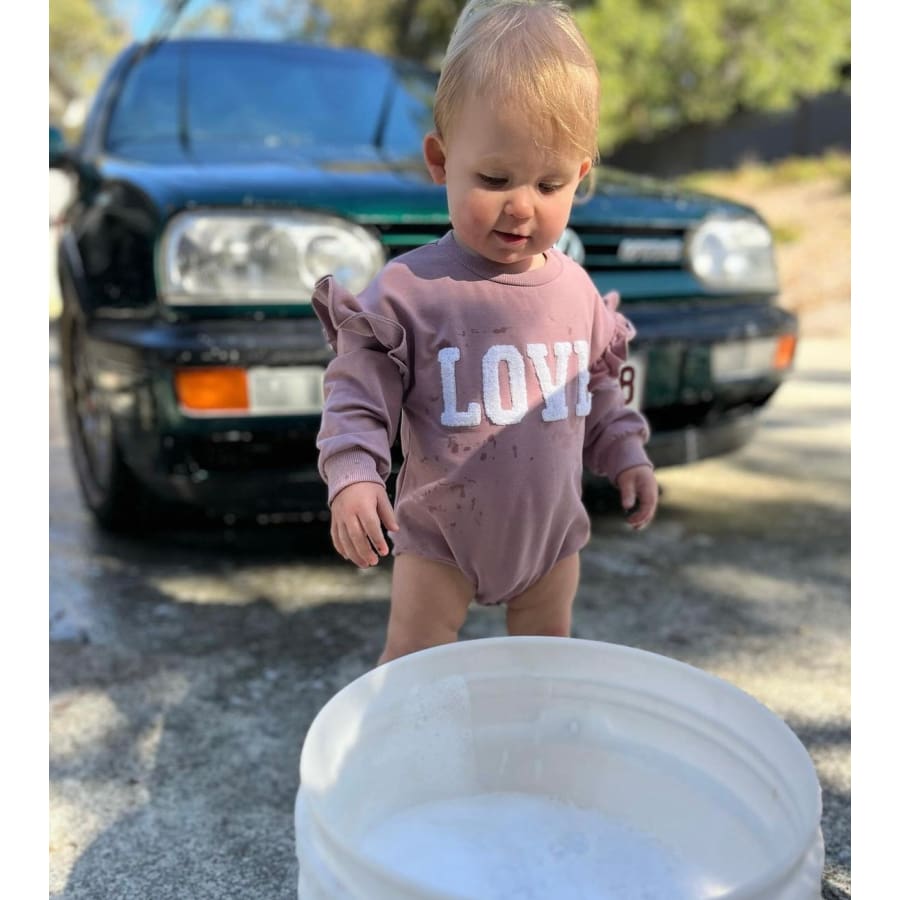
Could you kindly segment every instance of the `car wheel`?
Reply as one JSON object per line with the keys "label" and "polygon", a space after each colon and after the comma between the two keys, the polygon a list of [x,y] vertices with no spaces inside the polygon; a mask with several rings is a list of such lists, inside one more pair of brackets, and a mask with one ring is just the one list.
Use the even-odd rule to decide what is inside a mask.
{"label": "car wheel", "polygon": [[87,352],[85,325],[81,317],[65,305],[60,322],[60,349],[65,415],[72,459],[83,498],[99,524],[107,529],[115,531],[130,531],[140,524],[139,510],[143,493],[134,476],[125,464],[115,436],[113,420],[102,393],[98,388]]}

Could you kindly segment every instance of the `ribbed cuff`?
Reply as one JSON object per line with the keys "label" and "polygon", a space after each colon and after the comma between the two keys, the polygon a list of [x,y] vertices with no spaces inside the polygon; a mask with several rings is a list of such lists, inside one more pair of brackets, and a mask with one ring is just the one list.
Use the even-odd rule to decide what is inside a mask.
{"label": "ribbed cuff", "polygon": [[379,476],[375,459],[369,454],[364,451],[353,449],[337,453],[325,462],[323,466],[323,472],[328,488],[328,500],[329,506],[340,491],[351,484],[359,482],[372,482],[384,485],[383,479]]}
{"label": "ribbed cuff", "polygon": [[652,469],[653,465],[646,454],[644,447],[644,441],[641,435],[636,435],[618,438],[610,448],[606,469],[607,478],[616,486],[620,474],[627,469],[635,466],[646,465]]}

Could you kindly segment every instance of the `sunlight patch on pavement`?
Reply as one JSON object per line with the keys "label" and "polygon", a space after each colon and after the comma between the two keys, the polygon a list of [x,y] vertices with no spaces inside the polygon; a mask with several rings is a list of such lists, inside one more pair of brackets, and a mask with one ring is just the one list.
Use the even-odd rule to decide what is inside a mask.
{"label": "sunlight patch on pavement", "polygon": [[119,710],[117,705],[104,691],[78,688],[55,696],[50,701],[50,717],[54,721],[53,738],[50,746],[51,760],[55,762],[89,751],[92,746],[101,744],[116,731],[127,727],[127,719]]}
{"label": "sunlight patch on pavement", "polygon": [[268,603],[284,614],[327,603],[369,600],[386,600],[390,594],[390,568],[383,563],[370,570],[355,570],[348,565],[310,569],[300,566],[273,567],[269,566],[250,567],[213,574],[186,574],[164,575],[150,579],[150,583],[158,590],[175,601],[188,604],[241,606],[260,601]]}
{"label": "sunlight patch on pavement", "polygon": [[49,861],[51,898],[62,894],[78,860],[105,831],[115,827],[117,821],[145,806],[151,799],[150,782],[165,724],[165,710],[183,701],[190,689],[187,678],[180,672],[164,672],[149,678],[143,688],[161,708],[147,721],[136,721],[128,717],[129,704],[116,702],[117,687],[107,690],[77,688],[54,695],[49,703],[52,726],[49,793],[50,829]]}
{"label": "sunlight patch on pavement", "polygon": [[143,785],[74,776],[70,778],[52,780],[49,787],[50,803],[49,889],[51,897],[58,896],[64,891],[73,869],[84,852],[108,829],[115,826],[116,821],[147,804],[150,798],[150,791]]}
{"label": "sunlight patch on pavement", "polygon": [[[732,462],[713,460],[676,470],[664,469],[658,473],[658,479],[668,493],[663,495],[662,504],[672,502],[677,493],[683,495],[682,503],[690,506],[695,513],[700,509],[701,500],[706,508],[716,506],[719,499],[730,507],[747,506],[764,503],[782,505],[810,502],[846,509],[849,497],[849,484],[842,479],[827,483],[818,478],[804,479],[799,472],[783,471],[788,464],[800,468],[806,458],[798,459],[795,451],[779,454],[772,451],[756,448],[752,456],[748,454],[746,467],[740,466],[737,460]],[[762,464],[768,462],[772,465],[761,465],[762,471],[756,472],[748,468],[755,463]],[[778,474],[768,468],[781,470]]]}
{"label": "sunlight patch on pavement", "polygon": [[138,736],[135,742],[135,754],[141,766],[148,771],[152,771],[155,763],[160,742],[163,734],[165,721],[164,715],[158,714],[150,724]]}
{"label": "sunlight patch on pavement", "polygon": [[809,602],[811,587],[803,582],[792,582],[779,575],[772,575],[743,566],[725,565],[704,562],[700,564],[690,564],[679,567],[679,575],[706,592],[723,595],[731,599],[768,605],[776,603],[782,606]]}
{"label": "sunlight patch on pavement", "polygon": [[[789,654],[782,648],[780,652],[763,653],[755,659],[753,666],[725,660],[704,663],[704,670],[733,684],[765,705],[782,719],[789,720],[801,727],[807,723],[819,723],[836,720],[849,726],[851,710],[850,705],[850,667],[848,654],[845,666],[830,665],[815,673],[816,678],[810,678],[810,667],[805,663],[801,666],[793,663]],[[831,659],[839,659],[844,655],[839,648],[836,654],[831,655]],[[849,742],[845,749],[849,755]]]}
{"label": "sunlight patch on pavement", "polygon": [[[50,747],[51,768],[66,769],[72,765],[105,767],[98,755],[107,748],[125,743],[135,748],[138,761],[149,770],[155,762],[155,754],[162,728],[165,710],[182,702],[190,690],[189,680],[182,672],[163,672],[146,679],[144,683],[160,710],[149,723],[138,723],[127,717],[129,706],[126,698],[117,703],[116,688],[104,690],[78,687],[52,695],[50,702],[50,717],[53,725]],[[133,736],[138,725],[141,729]],[[117,753],[123,752],[121,745]]]}

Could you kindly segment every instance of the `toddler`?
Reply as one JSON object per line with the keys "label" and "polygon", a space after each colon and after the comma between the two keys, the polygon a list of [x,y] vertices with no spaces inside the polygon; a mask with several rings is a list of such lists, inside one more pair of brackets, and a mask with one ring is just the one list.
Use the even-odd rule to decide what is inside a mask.
{"label": "toddler", "polygon": [[[630,525],[640,529],[653,519],[659,492],[645,448],[649,428],[640,413],[626,406],[618,378],[634,329],[616,310],[617,295],[600,296],[585,270],[554,247],[566,226],[578,186],[590,174],[596,153],[599,83],[595,62],[564,3],[527,0],[472,0],[465,7],[451,37],[435,98],[435,129],[424,138],[423,156],[434,182],[446,185],[451,230],[437,241],[394,258],[357,298],[328,276],[317,283],[312,302],[337,355],[325,372],[325,402],[318,442],[320,472],[327,483],[334,545],[341,556],[364,568],[389,552],[382,526],[392,535],[394,561],[389,624],[380,663],[424,648],[456,640],[471,601],[505,605],[509,634],[568,636],[579,575],[579,552],[589,539],[589,519],[580,498],[583,466],[616,484]],[[385,486],[398,429],[404,458],[392,507]]]}

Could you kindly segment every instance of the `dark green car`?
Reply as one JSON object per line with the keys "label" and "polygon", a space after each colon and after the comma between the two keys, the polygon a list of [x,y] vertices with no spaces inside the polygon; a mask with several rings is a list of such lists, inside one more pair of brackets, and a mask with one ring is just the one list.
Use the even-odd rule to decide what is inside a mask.
{"label": "dark green car", "polygon": [[[98,92],[78,148],[66,148],[52,130],[49,165],[68,169],[77,185],[60,240],[58,267],[63,297],[60,338],[66,412],[73,458],[86,503],[108,528],[136,525],[142,500],[177,501],[224,515],[328,517],[315,461],[324,368],[332,354],[308,302],[316,278],[330,272],[352,290],[360,291],[388,258],[440,237],[450,227],[444,188],[432,185],[421,161],[421,136],[430,129],[435,73],[360,51],[271,42],[206,39],[131,46],[114,62]],[[657,466],[680,464],[736,449],[751,437],[758,415],[791,368],[797,320],[776,305],[777,285],[770,231],[751,208],[602,169],[594,197],[575,207],[559,246],[584,265],[601,292],[620,291],[623,311],[637,327],[632,363],[622,372],[626,391],[652,424],[650,455]]]}

